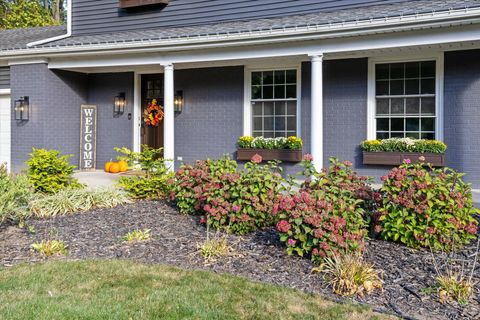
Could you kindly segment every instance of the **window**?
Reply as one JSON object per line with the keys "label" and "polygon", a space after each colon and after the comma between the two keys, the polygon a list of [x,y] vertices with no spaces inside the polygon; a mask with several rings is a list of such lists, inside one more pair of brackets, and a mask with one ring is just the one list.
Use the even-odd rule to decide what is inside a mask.
{"label": "window", "polygon": [[436,61],[422,61],[421,62],[393,63],[375,64],[375,107],[376,139],[382,139],[400,137],[407,137],[419,139],[436,139],[436,119],[437,115],[436,98]]}
{"label": "window", "polygon": [[290,70],[260,71],[251,73],[251,95],[252,117],[252,132],[253,136],[261,136],[269,138],[279,137],[297,136],[297,70],[292,69]]}

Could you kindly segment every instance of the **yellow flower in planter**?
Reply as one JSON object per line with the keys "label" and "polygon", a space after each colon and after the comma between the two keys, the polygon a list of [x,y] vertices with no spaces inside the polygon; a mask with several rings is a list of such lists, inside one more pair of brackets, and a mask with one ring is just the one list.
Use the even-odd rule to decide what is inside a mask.
{"label": "yellow flower in planter", "polygon": [[254,137],[250,136],[241,136],[238,141],[238,145],[242,148],[251,148]]}

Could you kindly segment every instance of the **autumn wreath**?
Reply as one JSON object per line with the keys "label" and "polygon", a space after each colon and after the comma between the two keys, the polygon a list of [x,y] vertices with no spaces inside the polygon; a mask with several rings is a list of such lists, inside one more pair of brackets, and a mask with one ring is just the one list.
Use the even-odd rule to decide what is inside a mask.
{"label": "autumn wreath", "polygon": [[144,113],[144,121],[147,126],[158,126],[163,119],[164,117],[163,107],[158,105],[156,99],[153,99],[145,110]]}

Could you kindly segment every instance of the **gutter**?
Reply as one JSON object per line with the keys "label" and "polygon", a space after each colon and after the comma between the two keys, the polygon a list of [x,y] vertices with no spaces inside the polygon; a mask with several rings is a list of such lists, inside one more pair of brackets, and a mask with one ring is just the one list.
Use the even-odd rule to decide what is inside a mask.
{"label": "gutter", "polygon": [[72,34],[72,15],[73,17],[72,8],[72,0],[69,0],[67,6],[67,33],[63,35],[53,37],[28,43],[27,46],[28,48],[36,46],[45,44],[51,42],[61,40],[70,37]]}
{"label": "gutter", "polygon": [[[379,18],[373,19],[305,26],[232,33],[189,36],[155,40],[129,41],[106,43],[58,46],[24,49],[0,52],[0,56],[8,56],[23,55],[29,56],[39,54],[75,53],[101,51],[118,51],[125,52],[129,50],[154,48],[158,51],[164,51],[173,45],[177,50],[184,46],[186,49],[222,47],[226,45],[269,43],[277,41],[284,41],[331,38],[335,37],[356,36],[374,33],[399,32],[399,31],[440,27],[458,24],[472,24],[480,22],[480,7],[470,9],[468,8],[403,16]],[[60,36],[35,42],[28,44],[29,47],[71,37],[71,10],[70,10],[67,34]],[[71,8],[71,0],[68,7]]]}

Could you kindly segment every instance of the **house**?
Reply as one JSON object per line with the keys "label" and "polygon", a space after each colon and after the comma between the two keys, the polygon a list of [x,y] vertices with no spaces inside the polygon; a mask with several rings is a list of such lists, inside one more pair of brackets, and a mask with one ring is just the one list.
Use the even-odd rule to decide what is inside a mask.
{"label": "house", "polygon": [[[99,167],[115,156],[114,147],[122,145],[139,151],[141,143],[164,148],[165,157],[179,163],[236,152],[236,140],[242,135],[283,136],[296,135],[304,139],[304,152],[313,154],[317,166],[327,165],[330,156],[351,160],[360,173],[380,177],[389,167],[363,165],[359,144],[366,139],[393,137],[410,137],[442,140],[448,144],[447,164],[467,174],[466,179],[480,189],[480,0],[340,0],[336,1],[318,0],[209,0],[71,0],[69,6],[67,26],[0,31],[0,161],[7,161],[13,171],[22,170],[32,146],[58,149],[67,154],[73,154],[72,162],[79,164],[87,160]],[[145,126],[142,113],[153,98],[164,106],[164,117],[158,127]]]}

